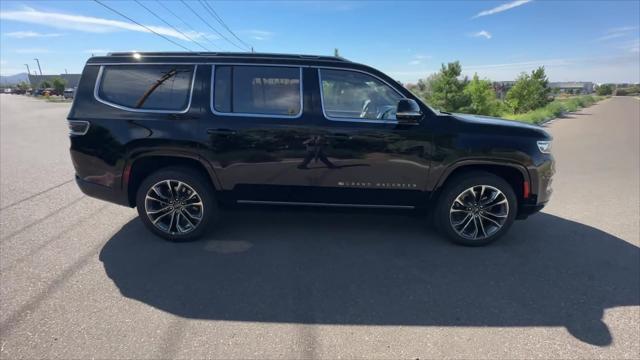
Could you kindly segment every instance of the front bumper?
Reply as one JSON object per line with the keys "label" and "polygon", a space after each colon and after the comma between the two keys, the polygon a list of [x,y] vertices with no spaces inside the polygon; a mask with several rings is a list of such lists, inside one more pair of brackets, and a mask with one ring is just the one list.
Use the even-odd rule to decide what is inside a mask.
{"label": "front bumper", "polygon": [[555,159],[550,155],[546,155],[537,166],[529,167],[528,170],[530,177],[531,193],[528,199],[521,203],[518,208],[518,213],[515,219],[524,219],[533,214],[541,210],[549,202],[552,192],[552,178],[555,173]]}

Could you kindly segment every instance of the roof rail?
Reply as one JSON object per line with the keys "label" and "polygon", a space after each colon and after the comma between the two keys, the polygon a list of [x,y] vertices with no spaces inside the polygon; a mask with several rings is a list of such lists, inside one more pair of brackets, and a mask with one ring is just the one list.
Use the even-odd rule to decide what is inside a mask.
{"label": "roof rail", "polygon": [[107,56],[118,57],[131,56],[135,54],[152,57],[157,56],[195,57],[232,57],[255,58],[268,58],[291,59],[309,59],[335,61],[347,62],[350,61],[342,57],[317,55],[292,54],[272,53],[258,53],[236,52],[139,52],[131,51],[129,52],[113,52],[107,53]]}

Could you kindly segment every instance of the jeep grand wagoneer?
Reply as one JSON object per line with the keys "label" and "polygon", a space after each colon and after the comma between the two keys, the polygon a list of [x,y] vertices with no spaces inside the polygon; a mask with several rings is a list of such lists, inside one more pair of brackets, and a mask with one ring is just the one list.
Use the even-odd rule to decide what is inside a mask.
{"label": "jeep grand wagoneer", "polygon": [[85,194],[126,206],[137,207],[141,220],[153,233],[172,241],[195,239],[214,226],[220,204],[230,203],[400,208],[425,208],[443,234],[457,243],[469,245],[487,244],[505,233],[515,219],[521,219],[542,208],[549,199],[554,162],[550,153],[551,137],[540,127],[487,117],[445,113],[430,108],[400,84],[376,69],[337,57],[246,53],[116,53],[87,60],[69,117],[71,152],[78,184]]}

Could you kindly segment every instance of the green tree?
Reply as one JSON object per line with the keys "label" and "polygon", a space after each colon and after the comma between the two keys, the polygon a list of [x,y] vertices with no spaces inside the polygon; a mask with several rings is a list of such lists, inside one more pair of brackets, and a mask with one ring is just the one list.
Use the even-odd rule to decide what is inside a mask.
{"label": "green tree", "polygon": [[463,112],[474,114],[487,115],[491,115],[493,116],[498,115],[498,106],[494,89],[490,81],[486,80],[480,80],[476,73],[464,89],[464,93],[471,103],[463,109]]}
{"label": "green tree", "polygon": [[610,95],[613,93],[613,86],[610,84],[604,84],[599,86],[598,86],[596,90],[597,95],[603,96]]}
{"label": "green tree", "polygon": [[52,80],[53,87],[58,94],[61,95],[63,94],[65,88],[67,83],[66,80],[60,77],[57,77]]}
{"label": "green tree", "polygon": [[519,76],[514,85],[509,91],[506,96],[506,102],[514,113],[523,113],[545,106],[549,101],[550,90],[548,86],[548,80],[544,70],[544,66],[532,71],[531,75],[523,73]]}
{"label": "green tree", "polygon": [[52,86],[50,82],[46,80],[44,80],[39,84],[39,88],[45,89],[46,88],[51,88],[51,86]]}
{"label": "green tree", "polygon": [[545,106],[550,100],[550,96],[551,90],[548,86],[549,82],[545,72],[544,66],[542,66],[532,72],[531,79],[535,82],[536,86],[535,88],[537,92],[534,94],[535,98],[534,99],[536,108]]}
{"label": "green tree", "polygon": [[24,81],[20,81],[16,86],[18,89],[23,90],[27,90],[29,88],[29,84]]}
{"label": "green tree", "polygon": [[440,110],[451,111],[457,111],[464,107],[469,105],[468,95],[464,94],[464,89],[469,80],[465,77],[460,79],[462,69],[459,62],[455,61],[446,65],[442,64],[441,70],[432,80],[430,84],[430,96],[429,103]]}
{"label": "green tree", "polygon": [[430,75],[425,79],[420,79],[416,85],[412,86],[409,90],[421,98],[427,103],[432,104],[433,85],[438,79],[440,73],[435,73]]}

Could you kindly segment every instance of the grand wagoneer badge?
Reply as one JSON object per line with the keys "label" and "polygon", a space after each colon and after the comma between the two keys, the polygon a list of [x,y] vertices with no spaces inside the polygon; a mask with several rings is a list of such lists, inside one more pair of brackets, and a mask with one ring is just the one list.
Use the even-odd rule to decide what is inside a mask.
{"label": "grand wagoneer badge", "polygon": [[339,181],[337,186],[350,187],[363,187],[386,188],[417,188],[417,184],[405,183],[376,182],[349,181]]}

